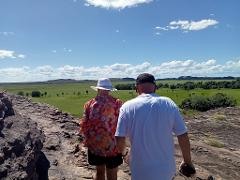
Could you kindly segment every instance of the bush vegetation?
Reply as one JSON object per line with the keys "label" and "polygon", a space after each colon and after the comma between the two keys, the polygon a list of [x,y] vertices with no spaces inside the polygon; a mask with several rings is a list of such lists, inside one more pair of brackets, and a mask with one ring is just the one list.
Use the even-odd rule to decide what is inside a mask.
{"label": "bush vegetation", "polygon": [[34,97],[40,97],[41,96],[41,92],[39,91],[32,91],[31,96]]}
{"label": "bush vegetation", "polygon": [[116,89],[121,90],[134,90],[135,88],[135,84],[133,83],[129,84],[116,84],[115,87]]}
{"label": "bush vegetation", "polygon": [[211,146],[219,148],[225,147],[224,143],[223,143],[219,140],[213,137],[207,137],[209,138],[205,139],[205,143]]}
{"label": "bush vegetation", "polygon": [[218,93],[214,95],[209,97],[201,95],[196,95],[194,94],[190,96],[190,97],[183,100],[180,106],[181,108],[186,109],[191,109],[201,111],[205,111],[216,108],[221,107],[228,107],[235,106],[237,103],[236,99],[233,99],[233,98],[222,93]]}
{"label": "bush vegetation", "polygon": [[24,92],[23,91],[19,91],[18,93],[17,91],[17,95],[24,96]]}
{"label": "bush vegetation", "polygon": [[[203,81],[194,82],[190,81],[183,83],[170,84],[166,83],[157,83],[157,87],[160,88],[169,88],[173,90],[175,89],[179,89],[190,90],[198,88],[201,89],[214,89],[227,88],[236,89],[240,89],[240,79],[237,79],[233,81],[209,81],[201,82]],[[134,90],[135,86],[135,84],[131,83],[133,84],[116,84],[115,87],[116,89],[121,90]]]}
{"label": "bush vegetation", "polygon": [[211,117],[215,120],[218,121],[223,121],[227,119],[227,117],[225,115],[221,114],[215,114]]}

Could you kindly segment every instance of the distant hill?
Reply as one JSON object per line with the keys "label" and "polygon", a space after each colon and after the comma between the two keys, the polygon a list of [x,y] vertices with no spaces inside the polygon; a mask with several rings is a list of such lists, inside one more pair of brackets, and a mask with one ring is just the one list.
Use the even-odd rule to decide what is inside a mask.
{"label": "distant hill", "polygon": [[92,82],[96,82],[96,80],[82,80],[68,79],[58,79],[54,80],[51,80],[44,82],[47,83],[57,84],[60,83],[58,84],[63,83],[79,83]]}
{"label": "distant hill", "polygon": [[236,77],[229,76],[223,77],[202,77],[186,76],[181,76],[177,78],[170,78],[156,79],[159,80],[233,80],[238,78]]}
{"label": "distant hill", "polygon": [[181,76],[176,79],[181,80],[233,80],[236,78],[231,76],[223,77],[199,77],[185,76]]}
{"label": "distant hill", "polygon": [[[13,84],[11,85],[18,84],[53,84],[70,83],[90,83],[88,82],[96,83],[97,80],[84,80],[66,79],[56,79],[54,80],[43,81],[35,82],[26,82],[6,83],[0,83],[0,85],[9,84]],[[240,77],[227,76],[225,77],[203,77],[185,76],[181,76],[177,78],[169,78],[155,79],[158,80],[190,80],[188,81],[195,80],[231,80],[240,79]],[[122,82],[131,81],[135,81],[135,79],[134,78],[126,77],[124,78],[111,78],[109,79],[113,82]]]}
{"label": "distant hill", "polygon": [[57,80],[51,80],[45,82],[47,83],[74,83],[78,81],[74,79],[55,79]]}
{"label": "distant hill", "polygon": [[129,81],[135,81],[135,79],[133,78],[122,78],[122,80]]}

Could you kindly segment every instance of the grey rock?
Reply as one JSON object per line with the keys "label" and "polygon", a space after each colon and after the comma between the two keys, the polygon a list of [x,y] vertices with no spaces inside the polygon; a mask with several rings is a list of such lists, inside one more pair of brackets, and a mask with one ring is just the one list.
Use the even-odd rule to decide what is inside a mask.
{"label": "grey rock", "polygon": [[12,116],[8,116],[3,119],[1,127],[0,148],[0,179],[39,179],[40,175],[37,170],[41,164],[39,161],[42,153],[41,150],[43,146],[42,141],[43,143],[44,137],[41,131],[37,129],[37,124],[26,118],[23,118],[20,114],[16,114]]}

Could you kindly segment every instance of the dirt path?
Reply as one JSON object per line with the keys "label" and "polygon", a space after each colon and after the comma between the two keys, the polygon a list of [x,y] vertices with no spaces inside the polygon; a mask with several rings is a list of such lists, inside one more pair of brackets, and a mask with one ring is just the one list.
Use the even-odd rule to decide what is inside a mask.
{"label": "dirt path", "polygon": [[[15,98],[13,103],[16,111],[23,116],[26,116],[32,120],[38,123],[38,127],[43,131],[45,135],[45,139],[43,151],[47,158],[50,162],[49,177],[50,180],[61,180],[93,179],[93,175],[94,171],[93,167],[88,165],[86,159],[86,151],[83,147],[78,151],[78,137],[76,134],[78,127],[78,121],[66,113],[62,113],[55,108],[49,106],[44,104],[34,103],[30,101],[26,102],[26,99],[22,98],[18,98],[17,101]],[[124,180],[129,179],[129,176],[121,170],[119,172],[120,178],[118,179]]]}
{"label": "dirt path", "polygon": [[[240,108],[229,109],[210,111],[191,118],[185,117],[191,139],[193,160],[197,170],[197,175],[203,179],[207,177],[210,173],[212,175],[217,179],[236,180],[240,179]],[[50,180],[65,180],[89,179],[93,179],[94,169],[93,167],[87,164],[86,155],[86,149],[80,146],[78,146],[80,137],[76,135],[78,128],[78,120],[66,113],[62,113],[57,109],[46,104],[34,103],[24,98],[18,97],[17,99],[13,98],[14,107],[17,112],[25,116],[38,123],[38,127],[45,133],[45,139],[43,151],[50,162],[49,177]],[[130,180],[128,165],[124,164],[120,168],[118,175],[120,180]],[[210,136],[222,141],[224,145],[224,148],[219,148],[208,145],[206,141]],[[177,165],[179,165],[181,161],[181,154],[179,148],[176,142],[176,157]],[[212,119],[217,113],[229,118],[220,121],[212,120]],[[175,179],[178,180],[185,179],[178,175]]]}

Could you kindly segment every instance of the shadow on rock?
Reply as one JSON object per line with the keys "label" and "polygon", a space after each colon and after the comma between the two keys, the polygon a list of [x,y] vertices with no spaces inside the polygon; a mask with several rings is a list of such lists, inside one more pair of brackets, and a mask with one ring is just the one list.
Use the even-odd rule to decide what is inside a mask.
{"label": "shadow on rock", "polygon": [[48,171],[50,167],[50,163],[49,161],[43,152],[41,151],[37,162],[36,163],[36,171],[38,175],[38,180],[48,180]]}

